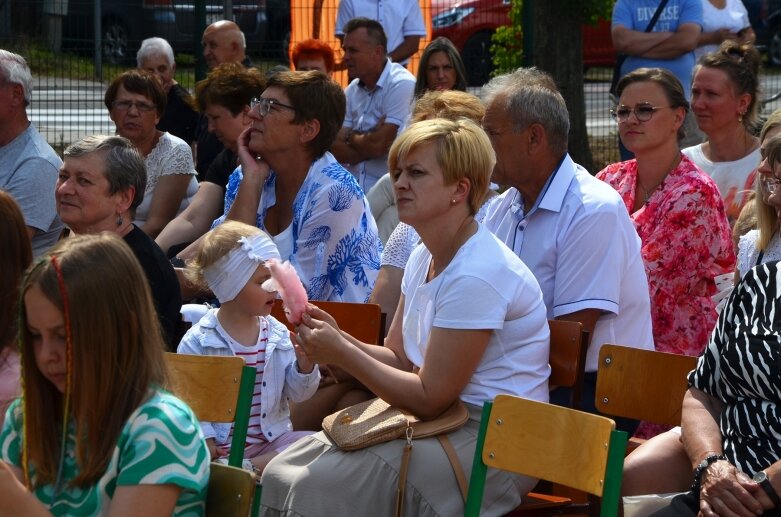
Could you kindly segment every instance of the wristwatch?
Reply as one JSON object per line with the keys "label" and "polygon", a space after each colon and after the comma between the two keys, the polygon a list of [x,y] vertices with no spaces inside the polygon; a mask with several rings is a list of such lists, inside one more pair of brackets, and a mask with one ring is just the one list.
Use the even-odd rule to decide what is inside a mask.
{"label": "wristwatch", "polygon": [[694,470],[693,473],[694,480],[691,489],[695,494],[699,494],[702,476],[710,465],[718,461],[726,460],[726,457],[722,454],[717,454],[713,453],[705,457]]}
{"label": "wristwatch", "polygon": [[776,491],[770,482],[765,471],[759,471],[753,476],[753,480],[760,485],[765,492],[771,500],[775,508],[781,507],[781,499]]}

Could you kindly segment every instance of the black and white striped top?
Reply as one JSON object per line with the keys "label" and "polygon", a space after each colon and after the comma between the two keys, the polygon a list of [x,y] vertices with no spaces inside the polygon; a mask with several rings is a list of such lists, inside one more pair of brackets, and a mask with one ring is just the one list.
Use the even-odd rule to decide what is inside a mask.
{"label": "black and white striped top", "polygon": [[726,404],[718,420],[723,439],[723,450],[729,461],[750,476],[781,459],[781,262],[770,262],[758,266],[749,271],[735,288],[720,316],[707,347],[699,359],[696,369],[689,376],[689,385],[713,396]]}

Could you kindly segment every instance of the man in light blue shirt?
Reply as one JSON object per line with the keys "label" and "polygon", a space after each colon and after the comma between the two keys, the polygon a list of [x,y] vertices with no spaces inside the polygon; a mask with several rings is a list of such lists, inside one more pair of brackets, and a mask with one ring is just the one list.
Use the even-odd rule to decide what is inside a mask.
{"label": "man in light blue shirt", "polygon": [[[649,288],[640,250],[640,240],[624,204],[616,191],[573,162],[567,151],[569,117],[565,102],[549,75],[533,67],[496,77],[483,88],[486,111],[482,125],[491,140],[497,159],[491,180],[509,188],[490,201],[483,224],[517,254],[532,272],[540,285],[549,318],[579,321],[592,337],[587,352],[581,409],[595,413],[594,399],[599,350],[606,342],[653,350]],[[568,402],[569,392],[560,387],[551,393],[551,402],[561,404]],[[616,420],[620,429],[631,431],[636,423]]]}
{"label": "man in light blue shirt", "polygon": [[403,128],[410,114],[416,78],[400,64],[391,62],[387,55],[387,39],[379,22],[365,18],[356,18],[344,25],[344,61],[351,76],[355,78],[345,90],[347,103],[344,123],[331,149],[335,157],[356,176],[365,193],[387,172],[387,154],[399,130]]}

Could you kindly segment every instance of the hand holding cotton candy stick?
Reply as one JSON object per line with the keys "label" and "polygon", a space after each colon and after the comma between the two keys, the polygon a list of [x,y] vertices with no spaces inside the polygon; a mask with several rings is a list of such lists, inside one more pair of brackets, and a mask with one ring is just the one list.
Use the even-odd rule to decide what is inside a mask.
{"label": "hand holding cotton candy stick", "polygon": [[271,274],[271,279],[263,284],[263,288],[271,287],[278,292],[283,302],[285,313],[289,322],[296,326],[300,325],[302,316],[306,310],[308,299],[306,292],[294,267],[287,261],[281,263],[275,259],[270,259],[266,262]]}
{"label": "hand holding cotton candy stick", "polygon": [[[308,303],[308,297],[301,281],[295,269],[289,261],[282,263],[273,258],[265,261],[272,278],[264,282],[262,287],[270,291],[276,290],[282,300],[286,316],[289,322],[295,326],[300,325]],[[295,344],[296,355],[302,372],[310,372],[313,366],[307,358],[303,357],[296,339],[296,333],[290,332],[291,341]]]}

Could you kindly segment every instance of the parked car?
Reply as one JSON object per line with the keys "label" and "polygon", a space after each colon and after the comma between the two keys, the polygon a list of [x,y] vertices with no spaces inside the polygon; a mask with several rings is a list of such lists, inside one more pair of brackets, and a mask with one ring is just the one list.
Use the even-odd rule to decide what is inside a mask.
{"label": "parked car", "polygon": [[[470,77],[470,83],[475,86],[483,85],[489,78],[493,67],[490,54],[491,38],[497,27],[509,24],[510,0],[432,0],[432,21],[433,37],[443,36],[449,38],[460,51]],[[583,29],[584,66],[612,66],[615,60],[615,52],[612,45],[609,20],[600,20],[597,25],[584,24]]]}
{"label": "parked car", "polygon": [[[135,54],[143,39],[154,36],[164,37],[177,53],[182,52],[193,54],[200,52],[200,34],[195,34],[194,0],[101,0],[101,28],[103,55],[106,60],[113,63],[128,63],[135,59]],[[92,48],[94,39],[93,1],[79,0],[69,0],[63,20],[63,47],[88,52]],[[248,49],[261,48],[266,38],[267,26],[266,0],[233,0],[233,19],[244,32]],[[206,25],[225,18],[222,0],[206,0]]]}

